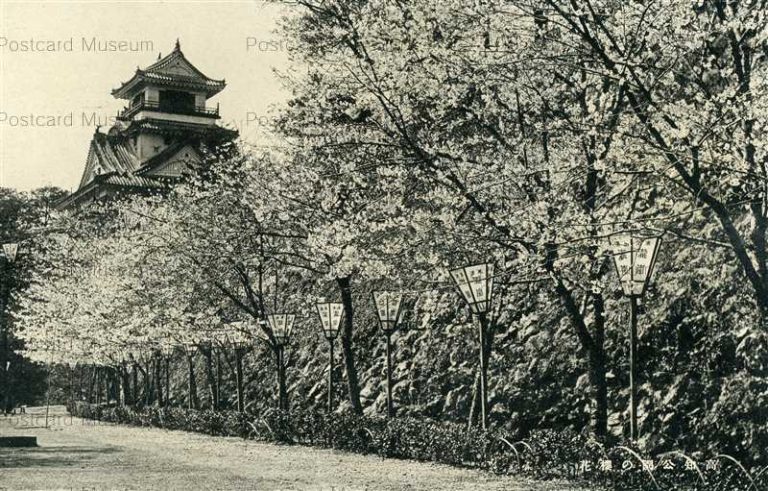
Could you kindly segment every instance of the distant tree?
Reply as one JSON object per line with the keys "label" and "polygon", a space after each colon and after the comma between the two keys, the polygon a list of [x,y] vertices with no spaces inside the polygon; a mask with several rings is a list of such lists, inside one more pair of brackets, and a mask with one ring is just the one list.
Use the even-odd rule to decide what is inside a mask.
{"label": "distant tree", "polygon": [[43,229],[50,221],[52,202],[66,195],[66,191],[52,187],[47,187],[28,192],[20,192],[6,188],[0,188],[0,244],[13,243],[19,244],[20,248],[16,261],[12,263],[4,254],[0,259],[0,399],[4,411],[8,412],[17,404],[38,402],[45,388],[44,377],[45,373],[42,368],[30,363],[19,352],[24,348],[15,331],[14,315],[17,300],[23,293],[28,284],[30,268],[34,261],[27,250],[28,241]]}

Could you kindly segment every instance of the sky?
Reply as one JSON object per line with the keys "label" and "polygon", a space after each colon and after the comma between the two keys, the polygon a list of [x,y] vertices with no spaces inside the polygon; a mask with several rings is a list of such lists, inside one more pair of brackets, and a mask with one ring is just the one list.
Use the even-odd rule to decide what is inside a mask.
{"label": "sky", "polygon": [[0,186],[26,190],[52,185],[71,190],[77,188],[85,163],[90,139],[99,123],[105,132],[127,102],[113,98],[111,91],[133,75],[137,67],[146,67],[172,50],[178,37],[183,54],[201,71],[212,79],[226,79],[227,87],[208,102],[209,107],[220,103],[221,124],[238,129],[244,142],[264,145],[270,141],[266,129],[275,109],[288,98],[288,91],[282,86],[279,75],[289,70],[288,42],[277,33],[279,17],[290,14],[288,7],[257,1],[32,1],[0,0]]}

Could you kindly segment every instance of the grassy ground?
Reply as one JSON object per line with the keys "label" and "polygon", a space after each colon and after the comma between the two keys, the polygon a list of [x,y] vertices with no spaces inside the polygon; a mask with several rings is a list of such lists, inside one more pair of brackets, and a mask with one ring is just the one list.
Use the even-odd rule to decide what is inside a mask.
{"label": "grassy ground", "polygon": [[212,489],[296,490],[300,489],[347,490],[464,490],[551,491],[577,489],[558,482],[541,483],[510,477],[500,477],[483,472],[408,461],[390,460],[307,447],[274,445],[236,439],[154,429],[118,426],[71,419],[60,406],[54,410],[49,429],[44,428],[43,413],[38,410],[14,417],[0,417],[0,435],[33,435],[38,437],[39,448],[21,449],[0,448],[0,490],[37,489]]}

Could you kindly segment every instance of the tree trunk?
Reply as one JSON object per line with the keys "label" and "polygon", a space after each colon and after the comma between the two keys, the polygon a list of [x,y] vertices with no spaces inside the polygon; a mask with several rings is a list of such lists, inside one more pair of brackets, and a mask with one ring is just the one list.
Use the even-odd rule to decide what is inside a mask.
{"label": "tree trunk", "polygon": [[170,407],[171,403],[170,396],[170,356],[166,356],[165,359],[165,399],[166,407]]}
{"label": "tree trunk", "polygon": [[215,374],[213,368],[213,357],[212,348],[200,349],[204,356],[206,376],[209,392],[211,408],[214,410],[218,410],[218,403],[216,395],[217,391]]}
{"label": "tree trunk", "polygon": [[155,356],[154,365],[154,375],[156,391],[156,396],[158,404],[161,408],[164,406],[163,380],[162,359],[159,353]]}
{"label": "tree trunk", "polygon": [[131,387],[132,392],[131,401],[133,405],[138,405],[140,401],[139,396],[139,381],[138,377],[139,373],[139,365],[134,361],[132,368],[132,372],[131,377],[132,378]]}
{"label": "tree trunk", "polygon": [[350,287],[351,282],[349,277],[337,278],[337,283],[340,290],[345,313],[344,321],[341,338],[342,350],[347,381],[348,395],[353,411],[357,414],[362,414],[363,410],[360,398],[360,390],[358,374],[356,369],[353,349],[352,345],[353,327],[353,318],[354,312]]}
{"label": "tree trunk", "polygon": [[[136,384],[134,391],[135,390],[134,400],[136,404],[141,406],[146,405],[148,397],[148,389],[147,372],[141,364],[137,362],[135,365],[135,371],[134,375]],[[141,384],[139,384],[138,374],[141,374]]]}
{"label": "tree trunk", "polygon": [[11,265],[9,260],[3,259],[3,265],[2,280],[0,294],[0,386],[2,398],[0,412],[6,414],[9,412],[11,403],[10,398],[11,387],[10,376],[7,364],[10,358],[9,348],[8,323],[6,311],[8,306],[10,294]]}
{"label": "tree trunk", "polygon": [[123,363],[120,369],[120,374],[122,382],[122,401],[123,405],[132,405],[133,401],[131,395],[130,379],[128,371],[126,367],[125,363]]}
{"label": "tree trunk", "polygon": [[608,406],[606,372],[606,356],[604,347],[605,339],[604,310],[603,297],[599,294],[593,294],[593,301],[594,314],[593,341],[589,351],[590,373],[590,382],[594,391],[595,409],[593,427],[595,437],[599,440],[604,440],[608,433],[607,427],[608,423]]}
{"label": "tree trunk", "polygon": [[216,407],[219,408],[221,404],[222,380],[222,370],[221,355],[221,351],[218,347],[216,350],[216,391],[215,395]]}
{"label": "tree trunk", "polygon": [[152,405],[153,399],[152,373],[151,361],[147,361],[146,369],[143,370],[145,390],[145,405],[148,406]]}
{"label": "tree trunk", "polygon": [[194,361],[192,355],[187,355],[188,367],[188,405],[189,409],[199,409],[199,402],[197,394],[197,387],[194,369]]}
{"label": "tree trunk", "polygon": [[69,373],[69,403],[71,407],[74,407],[75,400],[74,393],[74,388],[75,368],[72,366],[70,366]]}
{"label": "tree trunk", "polygon": [[87,376],[85,367],[80,367],[78,371],[78,389],[77,400],[80,400],[85,392],[84,385],[84,380]]}
{"label": "tree trunk", "polygon": [[476,424],[477,415],[480,410],[479,406],[480,402],[480,375],[479,370],[475,376],[474,381],[472,388],[472,397],[469,410],[469,413],[467,426],[470,428]]}
{"label": "tree trunk", "polygon": [[95,367],[96,389],[96,404],[99,405],[102,403],[102,389],[101,391],[102,383],[102,371],[100,367]]}
{"label": "tree trunk", "polygon": [[89,404],[94,402],[93,398],[97,377],[98,370],[95,366],[91,366],[91,375],[86,396],[86,399]]}
{"label": "tree trunk", "polygon": [[119,399],[119,383],[117,375],[117,371],[114,367],[110,366],[105,369],[107,374],[106,397],[106,401],[108,405],[113,400],[117,403]]}
{"label": "tree trunk", "polygon": [[559,297],[574,328],[582,348],[581,353],[586,353],[590,366],[589,376],[595,402],[594,427],[596,437],[607,434],[607,389],[605,377],[606,363],[604,348],[604,316],[603,299],[601,293],[592,293],[593,317],[593,335],[587,326],[585,318],[577,303],[572,291],[566,287],[561,278],[556,275],[553,267],[554,261],[557,257],[557,248],[552,244],[547,244],[547,258],[545,262],[545,267],[555,281],[555,292]]}

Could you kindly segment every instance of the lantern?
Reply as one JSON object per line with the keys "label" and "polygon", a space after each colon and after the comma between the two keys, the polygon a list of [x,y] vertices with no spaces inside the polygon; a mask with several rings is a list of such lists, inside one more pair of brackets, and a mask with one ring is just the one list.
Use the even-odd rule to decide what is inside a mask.
{"label": "lantern", "polygon": [[379,322],[379,327],[384,335],[389,335],[396,329],[397,325],[400,320],[401,314],[403,296],[401,293],[382,291],[373,292],[373,297]]}
{"label": "lantern", "polygon": [[645,293],[654,268],[660,245],[660,238],[646,238],[636,237],[630,234],[620,234],[611,239],[615,265],[623,293],[629,298],[630,307],[629,318],[629,373],[630,395],[630,439],[634,441],[639,437],[638,416],[638,393],[637,388],[639,384],[638,361],[638,305],[640,297]]}
{"label": "lantern", "polygon": [[629,234],[622,234],[612,240],[614,263],[624,295],[629,296],[642,296],[646,290],[653,272],[661,241],[659,238],[645,238],[635,237]]}
{"label": "lantern", "polygon": [[491,262],[458,268],[450,271],[451,276],[473,313],[478,314],[486,313],[490,309],[493,284],[494,265]]}
{"label": "lantern", "polygon": [[281,313],[277,314],[272,314],[268,315],[268,323],[271,329],[276,342],[278,346],[282,346],[288,343],[291,335],[296,316],[295,314]]}
{"label": "lantern", "polygon": [[14,262],[17,256],[18,250],[18,243],[7,243],[3,245],[3,251],[5,256],[9,262]]}
{"label": "lantern", "polygon": [[323,302],[315,304],[320,317],[323,332],[327,340],[332,340],[337,337],[340,327],[343,311],[343,305],[340,303],[328,303]]}

